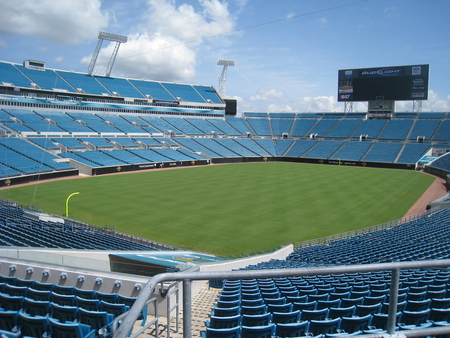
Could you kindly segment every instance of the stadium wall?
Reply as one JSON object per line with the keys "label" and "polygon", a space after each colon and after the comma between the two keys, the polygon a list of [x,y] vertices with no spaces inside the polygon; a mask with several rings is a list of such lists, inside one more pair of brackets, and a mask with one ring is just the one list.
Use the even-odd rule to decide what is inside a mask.
{"label": "stadium wall", "polygon": [[30,183],[40,181],[66,177],[75,176],[79,175],[79,169],[74,169],[76,170],[58,171],[47,173],[43,173],[32,175],[27,175],[11,177],[0,180],[0,187],[4,187],[7,186],[20,184],[25,183]]}

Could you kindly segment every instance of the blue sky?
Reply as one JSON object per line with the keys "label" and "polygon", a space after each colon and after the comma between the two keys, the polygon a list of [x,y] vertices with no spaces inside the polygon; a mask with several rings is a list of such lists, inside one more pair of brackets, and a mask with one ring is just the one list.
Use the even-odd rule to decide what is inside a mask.
{"label": "blue sky", "polygon": [[[430,64],[429,100],[423,102],[423,111],[450,111],[450,40],[448,36],[450,29],[450,0],[312,0],[148,0],[23,0],[0,2],[0,60],[20,63],[28,59],[44,61],[49,68],[86,72],[97,42],[98,31],[104,31],[127,36],[129,41],[121,46],[111,75],[154,80],[213,85],[217,89],[222,68],[216,65],[218,59],[233,59],[237,66],[228,68],[227,85],[227,96],[237,98],[239,111],[299,112],[316,111],[343,111],[345,105],[337,100],[337,75],[339,69],[418,64]],[[100,74],[105,68],[115,44],[104,41],[95,71]],[[412,111],[412,101],[397,102],[397,111]],[[354,111],[367,111],[366,103],[354,103]]]}

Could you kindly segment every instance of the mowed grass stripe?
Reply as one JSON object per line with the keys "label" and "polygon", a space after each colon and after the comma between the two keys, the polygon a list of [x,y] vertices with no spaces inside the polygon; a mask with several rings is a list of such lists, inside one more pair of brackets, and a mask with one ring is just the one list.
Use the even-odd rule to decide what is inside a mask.
{"label": "mowed grass stripe", "polygon": [[340,233],[401,218],[435,179],[420,172],[387,169],[335,166],[281,162],[262,163],[228,164],[134,173],[57,181],[0,191],[0,197],[26,204],[34,203],[48,213],[64,214],[65,200],[72,192],[81,192],[70,199],[70,216],[88,223],[113,226],[119,231],[179,247],[222,255],[231,255],[272,249],[284,244]]}

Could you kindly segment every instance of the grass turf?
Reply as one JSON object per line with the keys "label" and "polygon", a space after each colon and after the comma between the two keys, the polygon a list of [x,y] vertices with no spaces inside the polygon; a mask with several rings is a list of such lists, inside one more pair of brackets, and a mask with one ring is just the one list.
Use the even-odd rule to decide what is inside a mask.
{"label": "grass turf", "polygon": [[179,247],[222,255],[231,255],[271,249],[284,244],[340,233],[401,218],[431,184],[435,178],[415,171],[279,162],[268,162],[190,167],[182,169],[153,171],[65,180],[9,189],[0,191],[0,197],[26,204],[37,204],[43,211],[62,215],[65,211],[65,200],[72,192],[81,192],[70,199],[70,217],[92,224],[114,226],[119,231]]}

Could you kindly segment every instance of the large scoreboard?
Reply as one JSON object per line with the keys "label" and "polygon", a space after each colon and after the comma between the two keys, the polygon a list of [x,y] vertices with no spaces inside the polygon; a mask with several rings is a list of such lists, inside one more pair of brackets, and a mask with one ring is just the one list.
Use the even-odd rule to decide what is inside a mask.
{"label": "large scoreboard", "polygon": [[422,64],[420,65],[414,65],[372,68],[350,69],[338,70],[338,101],[372,101],[389,100],[393,101],[402,100],[427,100],[428,94],[429,64]]}

